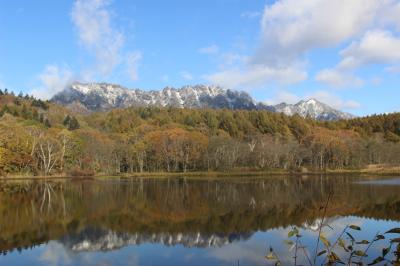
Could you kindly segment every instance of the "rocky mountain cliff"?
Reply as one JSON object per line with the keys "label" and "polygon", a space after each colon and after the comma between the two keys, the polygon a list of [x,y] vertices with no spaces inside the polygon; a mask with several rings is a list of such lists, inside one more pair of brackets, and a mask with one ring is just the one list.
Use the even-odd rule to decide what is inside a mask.
{"label": "rocky mountain cliff", "polygon": [[163,107],[168,106],[180,108],[212,108],[219,109],[223,108],[232,109],[257,110],[266,110],[276,112],[280,112],[290,115],[298,114],[304,117],[309,117],[320,120],[332,120],[347,119],[354,116],[334,109],[314,99],[303,101],[293,105],[284,103],[274,106],[261,103],[254,100],[248,93],[241,91],[226,90],[220,87],[207,85],[185,86],[179,89],[167,87],[159,91],[146,91],[138,89],[129,89],[118,85],[103,83],[74,83],[70,87],[55,95],[52,99],[53,102],[64,105],[80,112],[105,111],[115,108],[123,108],[135,106],[152,106]]}
{"label": "rocky mountain cliff", "polygon": [[314,119],[321,120],[325,120],[332,121],[330,120],[350,119],[355,117],[348,113],[343,112],[335,109],[325,104],[314,99],[310,99],[308,100],[303,100],[295,104],[289,104],[283,103],[273,106],[274,111],[283,113],[287,115],[291,115],[298,114],[303,117],[310,117]]}

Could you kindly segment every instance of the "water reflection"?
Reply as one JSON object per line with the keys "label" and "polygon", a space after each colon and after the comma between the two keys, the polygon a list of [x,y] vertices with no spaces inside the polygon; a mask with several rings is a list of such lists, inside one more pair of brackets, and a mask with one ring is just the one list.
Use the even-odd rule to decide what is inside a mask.
{"label": "water reflection", "polygon": [[396,186],[400,186],[400,178],[388,178],[390,179],[369,180],[365,180],[357,182],[358,184],[365,185],[387,185]]}
{"label": "water reflection", "polygon": [[232,243],[236,241],[246,240],[250,238],[251,234],[202,234],[201,232],[193,233],[140,233],[136,233],[132,234],[128,233],[119,233],[109,230],[88,228],[77,234],[72,234],[65,237],[60,240],[65,246],[74,251],[92,251],[96,250],[107,251],[117,249],[127,245],[139,245],[147,243],[157,244],[161,244],[165,246],[170,246],[181,245],[189,248],[196,247],[200,248],[219,247]]}
{"label": "water reflection", "polygon": [[268,244],[274,244],[283,257],[291,258],[290,251],[281,244],[293,224],[308,231],[303,241],[312,246],[321,213],[320,208],[330,192],[334,194],[327,213],[329,222],[336,229],[332,234],[350,222],[366,226],[361,236],[373,236],[377,228],[381,230],[398,225],[400,218],[400,194],[396,185],[377,186],[373,183],[356,184],[363,179],[352,177],[278,177],[265,179],[227,180],[150,179],[126,179],[106,181],[92,180],[54,182],[2,183],[0,195],[0,250],[7,255],[0,258],[0,262],[22,265],[30,260],[39,264],[60,265],[92,265],[107,261],[111,265],[126,265],[128,260],[137,265],[169,265],[185,264],[196,265],[237,265],[238,260],[244,265],[265,265],[264,255]]}

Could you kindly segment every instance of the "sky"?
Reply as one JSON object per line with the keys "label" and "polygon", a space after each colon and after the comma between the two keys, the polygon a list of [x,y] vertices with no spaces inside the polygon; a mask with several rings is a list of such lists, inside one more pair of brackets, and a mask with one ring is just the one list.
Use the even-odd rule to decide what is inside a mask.
{"label": "sky", "polygon": [[365,115],[400,111],[400,18],[400,0],[278,0],[204,0],[200,1],[188,0],[34,0],[0,0],[0,88],[27,93],[46,99],[67,87],[73,82],[106,82],[119,84],[131,88],[159,90],[167,86],[178,87],[197,84],[215,84],[228,89],[245,90],[257,100],[271,104],[283,102],[294,103],[302,99],[315,98],[336,108],[358,115]]}

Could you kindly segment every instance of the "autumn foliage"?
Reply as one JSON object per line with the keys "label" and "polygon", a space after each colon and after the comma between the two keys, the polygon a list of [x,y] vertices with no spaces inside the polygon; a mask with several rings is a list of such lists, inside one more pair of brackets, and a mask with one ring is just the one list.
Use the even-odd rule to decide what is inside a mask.
{"label": "autumn foliage", "polygon": [[131,108],[81,115],[53,103],[36,99],[30,96],[16,95],[1,91],[0,96],[0,174],[50,175],[74,173],[94,173],[111,174],[160,171],[175,172],[221,170],[228,170],[236,168],[260,170],[281,169],[296,171],[302,169],[358,169],[370,164],[389,164],[398,165],[400,161],[400,114],[380,115],[333,122],[320,122],[295,116],[291,116],[263,111],[160,108]]}

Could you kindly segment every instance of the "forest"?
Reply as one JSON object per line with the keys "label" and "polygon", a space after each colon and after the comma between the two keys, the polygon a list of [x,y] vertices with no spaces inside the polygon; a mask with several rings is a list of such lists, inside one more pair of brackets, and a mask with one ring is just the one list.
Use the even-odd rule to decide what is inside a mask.
{"label": "forest", "polygon": [[301,117],[297,115],[291,116],[265,111],[159,108],[140,107],[114,110],[83,115],[51,102],[38,99],[21,93],[17,95],[6,90],[0,90],[0,176],[31,175],[47,176],[52,175],[112,175],[125,173],[211,171],[228,171],[238,169],[268,171],[272,170],[301,171],[319,171],[347,169],[361,169],[371,165],[382,165],[395,166],[400,165],[400,113],[377,115],[333,122],[323,122]]}

